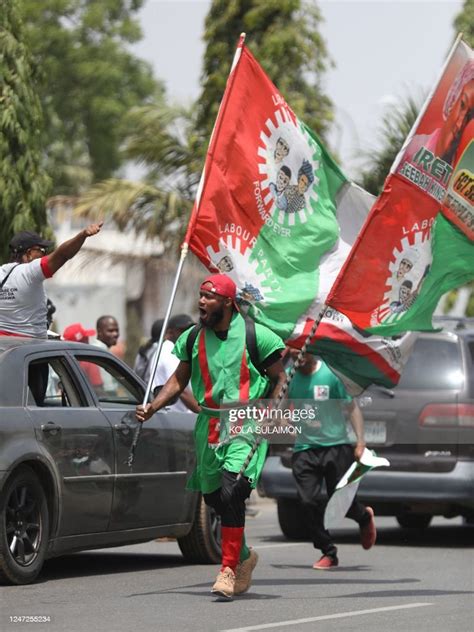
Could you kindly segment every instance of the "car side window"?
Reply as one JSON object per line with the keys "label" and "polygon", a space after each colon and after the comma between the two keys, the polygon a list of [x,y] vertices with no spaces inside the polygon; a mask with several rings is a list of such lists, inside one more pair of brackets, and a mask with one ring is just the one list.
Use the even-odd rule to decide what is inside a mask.
{"label": "car side window", "polygon": [[125,405],[135,406],[142,402],[143,395],[141,386],[130,378],[121,367],[112,361],[94,356],[89,356],[81,354],[74,354],[82,371],[90,386],[95,393],[99,402],[110,407],[119,407]]}
{"label": "car side window", "polygon": [[414,348],[402,373],[398,388],[414,390],[421,389],[430,390],[449,389],[462,387],[464,379],[462,360],[458,344],[454,341],[434,339],[427,339],[419,338],[415,343]]}
{"label": "car side window", "polygon": [[72,379],[62,358],[44,358],[31,361],[28,366],[28,390],[27,405],[31,407],[79,407],[84,405],[79,392]]}

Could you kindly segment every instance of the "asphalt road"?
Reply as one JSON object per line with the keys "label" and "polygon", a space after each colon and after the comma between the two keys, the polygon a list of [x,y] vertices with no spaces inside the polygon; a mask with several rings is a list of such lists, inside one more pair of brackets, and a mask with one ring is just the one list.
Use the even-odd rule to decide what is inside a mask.
{"label": "asphalt road", "polygon": [[[257,516],[248,519],[248,540],[261,555],[250,592],[229,603],[216,602],[209,592],[218,568],[210,566],[185,566],[175,542],[157,542],[77,554],[48,561],[39,582],[28,586],[3,588],[0,604],[0,630],[44,630],[64,632],[135,632],[232,631],[257,630],[342,632],[348,630],[418,632],[470,632],[474,627],[474,528],[463,526],[460,520],[437,519],[427,531],[407,536],[391,518],[378,518],[378,543],[371,551],[364,551],[358,541],[358,531],[350,522],[337,532],[340,566],[329,571],[315,571],[310,567],[318,556],[309,543],[288,542],[281,536],[277,523],[275,505],[270,501],[259,501]],[[50,617],[50,623],[20,623],[16,617],[37,615]]]}

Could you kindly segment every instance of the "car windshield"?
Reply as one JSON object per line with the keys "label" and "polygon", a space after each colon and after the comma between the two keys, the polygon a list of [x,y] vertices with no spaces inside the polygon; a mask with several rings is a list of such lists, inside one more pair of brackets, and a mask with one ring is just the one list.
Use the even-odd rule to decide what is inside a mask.
{"label": "car windshield", "polygon": [[402,373],[398,388],[405,389],[421,389],[432,390],[460,388],[463,384],[463,369],[460,351],[457,343],[453,341],[435,339],[419,338],[416,342],[412,353]]}

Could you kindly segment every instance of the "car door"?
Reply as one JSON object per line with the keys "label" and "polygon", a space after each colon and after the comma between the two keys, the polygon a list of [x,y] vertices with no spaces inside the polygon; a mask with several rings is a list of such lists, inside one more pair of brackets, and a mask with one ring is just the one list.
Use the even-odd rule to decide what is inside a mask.
{"label": "car door", "polygon": [[114,464],[113,435],[111,424],[97,408],[90,407],[81,385],[80,375],[75,370],[66,353],[35,353],[27,356],[25,360],[26,410],[34,426],[37,439],[55,462],[59,471],[61,491],[59,536],[107,531],[112,503]]}
{"label": "car door", "polygon": [[[173,418],[164,412],[156,414],[142,426],[132,467],[128,462],[134,434],[138,426],[135,416],[135,407],[143,401],[144,387],[136,377],[112,356],[76,352],[74,355],[95,395],[97,405],[114,429],[115,467],[116,472],[110,530],[116,530],[170,524],[181,522],[185,513],[185,484],[191,464],[187,461],[192,453],[192,438],[191,431],[193,420],[191,415],[177,413]],[[99,373],[100,379],[90,377]]]}

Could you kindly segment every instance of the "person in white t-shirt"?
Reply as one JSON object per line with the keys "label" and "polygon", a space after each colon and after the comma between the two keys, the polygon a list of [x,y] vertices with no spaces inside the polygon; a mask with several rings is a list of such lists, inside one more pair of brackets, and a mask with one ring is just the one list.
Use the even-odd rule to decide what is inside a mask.
{"label": "person in white t-shirt", "polygon": [[[158,389],[166,383],[169,378],[175,371],[179,363],[178,359],[172,352],[176,341],[182,333],[195,324],[189,315],[185,314],[179,314],[170,318],[163,343],[158,363],[152,385],[152,391],[155,397]],[[190,412],[200,412],[199,406],[190,389],[186,388],[181,394],[179,398],[167,408],[172,411],[189,413]]]}
{"label": "person in white t-shirt", "polygon": [[45,254],[53,246],[53,242],[44,239],[36,233],[28,231],[19,232],[11,240],[9,246],[11,254],[10,262],[0,266],[0,335],[11,336],[21,336],[37,338],[47,338],[47,301],[42,282],[54,275],[66,262],[77,254],[88,237],[95,235],[100,231],[103,221],[88,226],[71,239],[61,244],[51,254]]}
{"label": "person in white t-shirt", "polygon": [[96,331],[97,329],[96,339],[92,344],[108,350],[115,345],[116,345],[120,334],[119,326],[116,318],[110,315],[103,315],[98,318],[96,324]]}
{"label": "person in white t-shirt", "polygon": [[[103,315],[98,318],[96,324],[96,339],[92,340],[91,344],[108,351],[112,353],[111,348],[116,345],[120,334],[119,324],[115,317],[108,315]],[[111,396],[117,396],[117,382],[112,377],[108,371],[101,369],[102,382],[105,393]]]}

